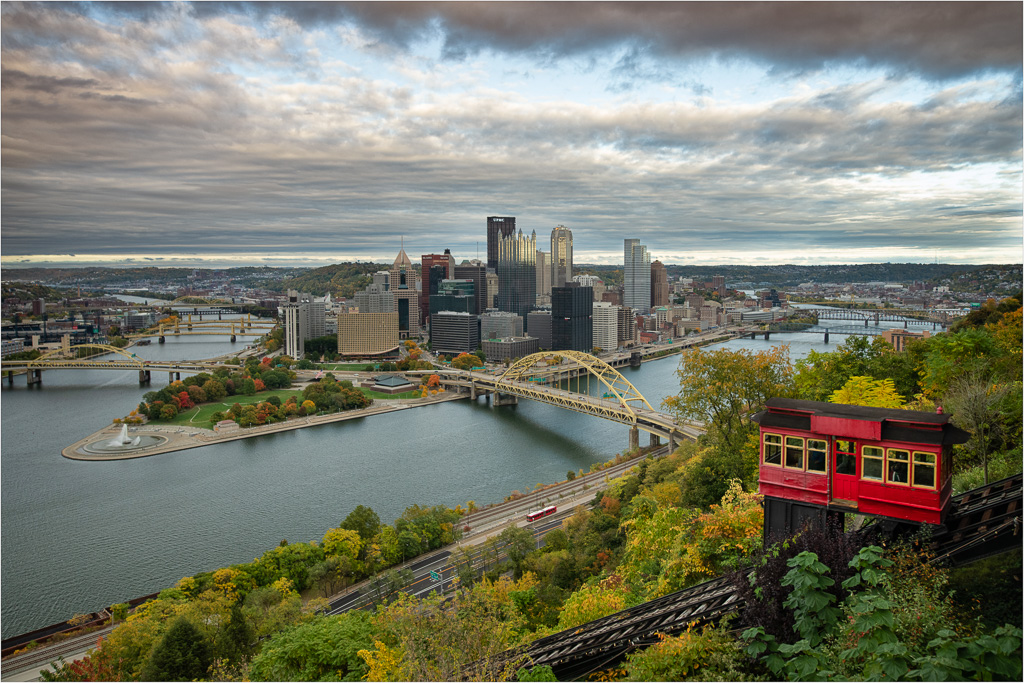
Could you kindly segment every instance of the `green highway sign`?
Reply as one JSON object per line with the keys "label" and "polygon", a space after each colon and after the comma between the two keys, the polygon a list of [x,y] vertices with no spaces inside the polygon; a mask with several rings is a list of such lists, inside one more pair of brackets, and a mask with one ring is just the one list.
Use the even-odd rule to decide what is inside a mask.
{"label": "green highway sign", "polygon": [[430,578],[434,581],[439,581],[441,580],[441,576],[435,571],[431,571],[430,574]]}

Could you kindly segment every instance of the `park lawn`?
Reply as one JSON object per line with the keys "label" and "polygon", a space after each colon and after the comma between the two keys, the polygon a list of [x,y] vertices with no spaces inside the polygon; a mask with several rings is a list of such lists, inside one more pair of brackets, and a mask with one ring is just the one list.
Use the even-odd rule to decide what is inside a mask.
{"label": "park lawn", "polygon": [[367,365],[373,366],[373,363],[327,363],[323,364],[319,364],[318,367],[326,371],[349,371],[358,372],[365,371]]}

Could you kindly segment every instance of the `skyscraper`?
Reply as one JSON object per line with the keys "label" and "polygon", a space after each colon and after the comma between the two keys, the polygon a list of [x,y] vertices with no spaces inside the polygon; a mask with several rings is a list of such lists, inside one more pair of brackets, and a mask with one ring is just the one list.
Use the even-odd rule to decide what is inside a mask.
{"label": "skyscraper", "polygon": [[573,248],[572,233],[568,228],[558,225],[551,232],[551,267],[552,271],[551,282],[551,287],[560,287],[564,286],[573,279],[572,271],[573,261],[572,252]]}
{"label": "skyscraper", "polygon": [[515,217],[507,217],[489,216],[487,219],[487,260],[486,267],[493,269],[497,268],[498,254],[498,243],[501,238],[515,235],[516,231],[516,221]]}
{"label": "skyscraper", "polygon": [[667,306],[670,304],[669,295],[669,286],[667,272],[666,268],[660,261],[656,260],[651,265],[651,307]]}
{"label": "skyscraper", "polygon": [[552,270],[550,266],[550,253],[538,250],[537,255],[536,269],[537,273],[537,304],[550,303],[551,285],[551,278]]}
{"label": "skyscraper", "polygon": [[498,258],[496,270],[498,279],[498,306],[499,310],[515,313],[525,318],[528,312],[534,308],[536,300],[536,232],[527,237],[520,230],[517,234],[500,238],[498,242]]}
{"label": "skyscraper", "polygon": [[461,265],[454,266],[454,278],[473,281],[476,300],[476,313],[479,314],[484,312],[488,308],[493,307],[493,298],[489,303],[487,300],[487,277],[486,266],[477,260],[465,262]]}
{"label": "skyscraper", "polygon": [[640,239],[624,239],[624,264],[623,305],[632,308],[638,313],[647,314],[651,307],[651,267],[650,256],[645,245],[640,244]]}
{"label": "skyscraper", "polygon": [[564,286],[552,288],[552,350],[572,350],[590,353],[593,348],[593,295],[591,287],[582,287],[573,281]]}
{"label": "skyscraper", "polygon": [[397,311],[399,315],[399,331],[401,338],[416,337],[419,333],[419,301],[418,278],[417,273],[403,247],[396,258],[390,271],[390,290],[393,294]]}
{"label": "skyscraper", "polygon": [[420,322],[421,326],[425,325],[430,309],[429,296],[438,293],[438,285],[442,280],[454,278],[454,260],[449,249],[445,249],[444,254],[425,254],[421,256],[421,287],[419,304],[420,308]]}

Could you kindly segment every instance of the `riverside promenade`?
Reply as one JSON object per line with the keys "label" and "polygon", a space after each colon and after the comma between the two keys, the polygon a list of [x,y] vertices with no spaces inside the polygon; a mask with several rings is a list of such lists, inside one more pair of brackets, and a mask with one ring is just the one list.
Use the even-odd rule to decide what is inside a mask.
{"label": "riverside promenade", "polygon": [[414,399],[377,399],[367,408],[323,415],[295,418],[283,422],[247,428],[240,428],[219,432],[199,427],[172,425],[148,424],[129,426],[128,431],[130,437],[143,436],[161,437],[161,443],[146,447],[126,447],[124,452],[89,452],[87,447],[108,442],[117,437],[123,425],[111,424],[63,449],[61,453],[66,458],[84,461],[105,461],[134,459],[212,445],[270,434],[360,418],[457,400],[469,399],[469,395],[445,392],[438,395]]}

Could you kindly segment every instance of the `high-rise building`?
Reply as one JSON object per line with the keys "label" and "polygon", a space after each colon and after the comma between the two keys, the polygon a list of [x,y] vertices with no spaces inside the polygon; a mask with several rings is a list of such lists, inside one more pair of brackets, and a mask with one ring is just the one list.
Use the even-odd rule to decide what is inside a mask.
{"label": "high-rise building", "polygon": [[617,307],[618,327],[618,342],[620,346],[632,346],[636,341],[638,331],[635,312],[631,308],[619,306]]}
{"label": "high-rise building", "polygon": [[651,307],[667,306],[670,304],[668,276],[666,268],[658,259],[651,263]]}
{"label": "high-rise building", "polygon": [[593,316],[592,320],[593,328],[593,346],[606,351],[612,351],[618,348],[618,307],[606,302],[592,302]]}
{"label": "high-rise building", "polygon": [[479,260],[465,262],[461,265],[455,266],[454,271],[454,278],[461,280],[471,280],[474,285],[474,293],[476,300],[476,313],[479,314],[484,312],[488,308],[494,308],[493,297],[489,303],[487,297],[487,269]]}
{"label": "high-rise building", "polygon": [[420,308],[420,325],[424,326],[429,315],[430,309],[429,297],[438,292],[438,285],[442,280],[455,278],[454,260],[449,249],[445,249],[444,254],[425,254],[421,256],[421,287],[419,304]]}
{"label": "high-rise building", "polygon": [[352,298],[359,313],[380,313],[391,312],[395,310],[394,297],[389,287],[390,273],[386,271],[379,271],[373,275],[373,282],[362,291],[356,293]]}
{"label": "high-rise building", "polygon": [[536,263],[537,283],[536,288],[537,304],[550,304],[551,277],[552,271],[551,266],[550,253],[538,250]]}
{"label": "high-rise building", "polygon": [[326,299],[313,297],[307,293],[294,290],[288,290],[287,294],[288,302],[282,307],[284,335],[284,353],[296,359],[304,357],[304,341],[326,335]]}
{"label": "high-rise building", "polygon": [[501,339],[490,339],[482,341],[482,346],[485,356],[489,362],[500,362],[524,357],[537,352],[539,348],[538,338],[530,337],[512,337]]}
{"label": "high-rise building", "polygon": [[486,304],[485,308],[497,308],[498,306],[499,279],[496,272],[488,267],[486,274]]}
{"label": "high-rise building", "polygon": [[490,269],[496,269],[498,260],[498,243],[501,238],[515,235],[516,231],[516,221],[515,217],[507,217],[489,216],[487,219],[487,260],[486,267]]}
{"label": "high-rise building", "polygon": [[430,296],[430,306],[432,311],[466,312],[475,316],[478,312],[476,308],[476,298],[473,280],[446,279],[439,284],[437,293]]}
{"label": "high-rise building", "polygon": [[536,304],[536,232],[527,237],[520,231],[515,235],[503,237],[498,241],[498,261],[496,270],[498,278],[498,309],[504,311],[511,312],[524,317]]}
{"label": "high-rise building", "polygon": [[552,287],[552,350],[574,350],[589,353],[593,350],[593,296],[591,287],[582,287],[571,281],[564,287]]}
{"label": "high-rise building", "polygon": [[624,262],[623,305],[630,307],[639,313],[645,314],[649,312],[651,305],[650,297],[651,277],[651,269],[650,256],[645,245],[640,244],[640,239],[624,239]]}
{"label": "high-rise building", "polygon": [[573,243],[571,231],[564,226],[558,225],[551,232],[551,287],[561,287],[572,281],[573,255]]}
{"label": "high-rise building", "polygon": [[439,310],[431,315],[431,346],[433,351],[440,353],[451,353],[474,352],[480,345],[480,335],[477,316],[463,311],[458,312],[443,310]]}
{"label": "high-rise building", "polygon": [[712,276],[712,287],[720,297],[725,297],[726,293],[725,281],[725,277],[720,275]]}
{"label": "high-rise building", "polygon": [[401,338],[416,337],[419,333],[419,298],[418,275],[403,247],[396,258],[390,271],[390,289],[394,296],[395,304],[395,309],[399,315],[399,332]]}

